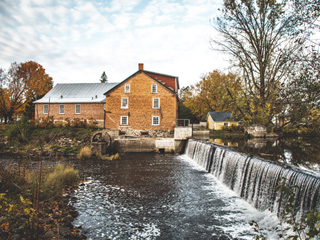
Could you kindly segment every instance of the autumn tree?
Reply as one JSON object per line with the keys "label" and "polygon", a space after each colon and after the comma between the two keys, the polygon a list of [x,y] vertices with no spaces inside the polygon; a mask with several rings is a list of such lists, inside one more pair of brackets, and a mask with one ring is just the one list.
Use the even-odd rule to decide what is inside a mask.
{"label": "autumn tree", "polygon": [[[285,0],[281,1],[271,0],[250,0],[246,1],[236,0],[224,0],[224,6],[221,12],[221,16],[215,19],[213,25],[222,38],[212,39],[213,47],[231,56],[234,66],[241,71],[242,77],[244,84],[246,96],[252,98],[253,107],[259,110],[250,112],[256,115],[262,114],[267,119],[260,119],[264,122],[270,122],[272,118],[279,110],[277,103],[279,100],[279,86],[286,78],[290,64],[290,56],[298,50],[302,41],[305,41],[301,36],[301,31],[302,21],[296,21],[291,5]],[[254,116],[251,119],[259,119]]]}
{"label": "autumn tree", "polygon": [[108,78],[104,70],[100,78],[100,82],[103,83],[107,83],[108,82]]}
{"label": "autumn tree", "polygon": [[46,93],[51,89],[53,85],[52,78],[46,73],[44,68],[39,64],[32,61],[27,62],[18,64],[16,63],[12,63],[7,73],[2,68],[0,71],[0,114],[5,118],[5,122],[12,120],[13,116],[22,115],[25,111],[28,104],[32,104],[32,101],[42,96]]}
{"label": "autumn tree", "polygon": [[241,96],[241,81],[236,75],[231,73],[225,74],[215,70],[208,74],[203,76],[201,81],[200,81],[195,85],[190,87],[189,91],[185,92],[185,98],[184,105],[190,109],[191,113],[197,117],[201,121],[205,120],[206,116],[208,112],[217,111],[231,111],[235,114],[239,112],[235,104]]}

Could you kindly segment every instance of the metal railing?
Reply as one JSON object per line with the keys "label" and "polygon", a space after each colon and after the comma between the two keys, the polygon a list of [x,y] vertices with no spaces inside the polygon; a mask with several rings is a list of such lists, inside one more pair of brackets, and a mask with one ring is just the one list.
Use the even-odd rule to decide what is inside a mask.
{"label": "metal railing", "polygon": [[181,126],[186,127],[187,126],[191,126],[190,123],[190,119],[177,119],[176,122],[176,126]]}

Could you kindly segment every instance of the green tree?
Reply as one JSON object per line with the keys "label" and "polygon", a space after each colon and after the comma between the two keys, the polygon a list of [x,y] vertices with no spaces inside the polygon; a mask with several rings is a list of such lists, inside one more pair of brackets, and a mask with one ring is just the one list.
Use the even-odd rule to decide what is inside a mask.
{"label": "green tree", "polygon": [[197,122],[200,119],[197,119],[197,117],[193,115],[190,109],[185,106],[184,102],[186,101],[186,97],[185,97],[190,91],[190,87],[188,86],[186,87],[182,87],[179,91],[179,119],[190,119],[190,122],[193,123]]}
{"label": "green tree", "polygon": [[108,82],[108,78],[104,70],[100,78],[100,82],[103,83],[107,83]]}
{"label": "green tree", "polygon": [[250,0],[246,1],[234,0],[224,0],[224,6],[221,12],[221,16],[215,19],[213,26],[218,32],[222,38],[220,39],[212,39],[213,47],[221,51],[230,55],[233,61],[233,65],[240,70],[244,82],[243,86],[246,97],[254,104],[255,111],[246,112],[253,115],[251,118],[257,121],[270,122],[274,115],[279,112],[279,108],[277,104],[279,101],[279,86],[284,80],[289,69],[290,63],[290,56],[298,50],[303,39],[301,30],[303,25],[302,21],[297,21],[293,13],[294,11],[287,0],[278,1],[274,0]]}

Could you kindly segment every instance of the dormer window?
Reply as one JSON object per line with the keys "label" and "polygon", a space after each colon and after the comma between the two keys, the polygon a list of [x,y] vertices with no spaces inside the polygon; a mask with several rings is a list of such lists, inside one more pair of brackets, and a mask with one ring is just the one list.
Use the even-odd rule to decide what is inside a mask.
{"label": "dormer window", "polygon": [[125,84],[125,87],[124,92],[126,93],[130,93],[130,84]]}

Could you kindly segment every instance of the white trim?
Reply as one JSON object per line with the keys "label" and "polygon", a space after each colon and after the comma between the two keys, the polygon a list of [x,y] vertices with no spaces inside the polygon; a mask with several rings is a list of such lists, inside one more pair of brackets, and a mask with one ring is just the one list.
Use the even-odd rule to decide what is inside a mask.
{"label": "white trim", "polygon": [[[121,109],[128,109],[129,107],[129,98],[125,98],[121,98]],[[127,100],[127,103],[125,107],[123,104],[123,100],[127,99],[125,100]]]}
{"label": "white trim", "polygon": [[[157,84],[151,84],[151,93],[157,93]],[[153,86],[155,86],[155,90],[154,92]]]}
{"label": "white trim", "polygon": [[[125,84],[124,91],[126,93],[130,93],[130,84]],[[127,88],[128,86],[128,90]]]}
{"label": "white trim", "polygon": [[[59,114],[65,114],[64,108],[64,104],[59,104]],[[61,112],[61,105],[63,108],[63,112]]]}
{"label": "white trim", "polygon": [[[160,124],[160,117],[158,116],[152,116],[152,125],[155,126],[159,126]],[[156,124],[154,123],[154,119],[158,119],[157,122],[158,120],[158,124]]]}
{"label": "white trim", "polygon": [[[154,109],[160,109],[160,98],[155,98],[153,98],[153,102],[152,107]],[[158,101],[158,105],[159,106],[155,107],[155,100],[157,99]]]}
{"label": "white trim", "polygon": [[[81,114],[81,104],[75,104],[75,114]],[[77,106],[79,106],[79,112],[77,112]]]}
{"label": "white trim", "polygon": [[[43,104],[43,114],[48,115],[49,113],[49,105],[47,104]],[[45,105],[47,107],[47,111],[45,113]]]}
{"label": "white trim", "polygon": [[[120,116],[120,125],[128,125],[128,116]],[[123,119],[126,118],[126,124],[123,123]]]}

